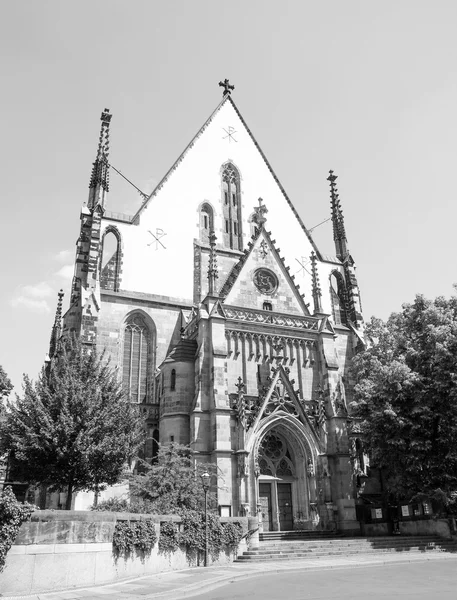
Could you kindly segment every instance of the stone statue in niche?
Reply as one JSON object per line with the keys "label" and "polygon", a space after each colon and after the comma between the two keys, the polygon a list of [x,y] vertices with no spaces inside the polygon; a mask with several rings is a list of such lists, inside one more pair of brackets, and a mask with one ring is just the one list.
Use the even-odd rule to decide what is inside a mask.
{"label": "stone statue in niche", "polygon": [[240,478],[248,476],[248,463],[246,454],[239,454],[238,457],[238,475]]}
{"label": "stone statue in niche", "polygon": [[347,416],[347,408],[345,394],[345,390],[342,376],[340,374],[338,381],[335,391],[332,395],[332,399],[334,410],[336,416]]}
{"label": "stone statue in niche", "polygon": [[311,458],[308,458],[307,465],[307,473],[309,478],[313,477],[315,475],[315,471],[313,462]]}
{"label": "stone statue in niche", "polygon": [[260,469],[259,459],[258,454],[256,454],[255,459],[254,465],[254,469],[255,477],[257,478],[259,477],[261,472]]}

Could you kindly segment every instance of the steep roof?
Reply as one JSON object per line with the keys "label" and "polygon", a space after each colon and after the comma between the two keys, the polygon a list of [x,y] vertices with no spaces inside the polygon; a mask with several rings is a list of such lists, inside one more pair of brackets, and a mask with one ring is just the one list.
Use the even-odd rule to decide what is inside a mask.
{"label": "steep roof", "polygon": [[269,162],[236,105],[230,94],[226,94],[218,105],[209,117],[200,128],[186,147],[142,205],[132,219],[132,223],[138,219],[145,208],[156,195],[160,191],[171,175],[177,168],[194,145],[196,141],[204,132],[224,105],[228,102],[233,108],[267,167],[276,183],[310,242],[319,258],[321,257],[320,253],[297,211],[291,201]]}

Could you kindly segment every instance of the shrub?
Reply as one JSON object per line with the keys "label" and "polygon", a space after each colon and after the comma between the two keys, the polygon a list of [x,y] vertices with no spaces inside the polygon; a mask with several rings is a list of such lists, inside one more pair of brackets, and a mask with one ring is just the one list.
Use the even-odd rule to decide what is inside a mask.
{"label": "shrub", "polygon": [[241,524],[237,522],[228,522],[222,523],[223,537],[223,544],[230,549],[235,550],[237,549],[241,540],[243,536]]}
{"label": "shrub", "polygon": [[26,503],[22,504],[18,502],[12,490],[11,486],[7,486],[0,494],[0,573],[3,569],[6,561],[6,556],[18,534],[21,524],[28,519],[35,508],[33,505]]}
{"label": "shrub", "polygon": [[116,524],[113,537],[113,543],[114,549],[118,556],[128,557],[134,550],[147,554],[151,551],[157,540],[157,536],[154,524],[152,520],[144,521],[117,521]]}
{"label": "shrub", "polygon": [[166,521],[160,523],[159,551],[165,553],[170,553],[174,552],[179,548],[180,538],[177,526],[174,522]]}

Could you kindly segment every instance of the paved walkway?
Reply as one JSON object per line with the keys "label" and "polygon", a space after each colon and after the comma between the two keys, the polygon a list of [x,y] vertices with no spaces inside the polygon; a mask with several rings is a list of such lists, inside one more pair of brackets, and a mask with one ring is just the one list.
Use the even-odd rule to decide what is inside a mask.
{"label": "paved walkway", "polygon": [[43,593],[24,596],[5,597],[0,594],[1,600],[78,600],[82,599],[91,600],[159,600],[176,600],[200,595],[237,580],[258,576],[264,573],[272,574],[287,571],[296,571],[353,568],[389,564],[412,563],[423,561],[454,561],[457,570],[457,554],[442,552],[412,553],[406,556],[407,552],[390,554],[384,553],[342,557],[324,557],[317,559],[300,559],[271,561],[260,563],[234,563],[220,567],[196,568],[153,575],[101,586],[82,588],[58,592]]}

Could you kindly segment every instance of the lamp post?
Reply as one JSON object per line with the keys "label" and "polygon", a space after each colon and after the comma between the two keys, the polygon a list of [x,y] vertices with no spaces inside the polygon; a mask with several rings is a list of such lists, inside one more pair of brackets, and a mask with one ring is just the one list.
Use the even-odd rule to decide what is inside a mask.
{"label": "lamp post", "polygon": [[204,562],[204,566],[207,567],[208,565],[208,505],[207,499],[208,495],[208,491],[210,486],[210,480],[211,476],[206,470],[201,476],[202,484],[205,496],[205,547]]}

